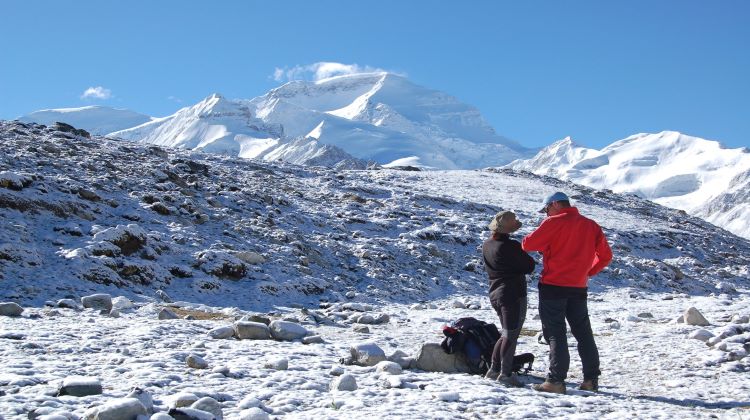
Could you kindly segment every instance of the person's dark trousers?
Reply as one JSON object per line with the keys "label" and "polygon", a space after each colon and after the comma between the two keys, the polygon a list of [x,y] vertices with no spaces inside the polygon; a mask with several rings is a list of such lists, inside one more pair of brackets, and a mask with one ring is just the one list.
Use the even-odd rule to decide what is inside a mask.
{"label": "person's dark trousers", "polygon": [[550,347],[549,370],[547,379],[552,382],[564,382],[569,368],[570,358],[567,341],[565,320],[567,319],[571,332],[577,341],[577,348],[582,364],[584,380],[597,378],[601,375],[598,350],[594,338],[588,314],[586,298],[571,297],[550,299],[540,297],[539,306],[539,312],[542,325],[543,335]]}
{"label": "person's dark trousers", "polygon": [[497,341],[494,347],[492,357],[492,365],[495,369],[499,368],[501,375],[506,376],[510,376],[512,372],[513,359],[519,336],[525,319],[527,304],[527,298],[525,295],[514,301],[506,303],[496,301],[491,302],[493,307],[500,319],[502,330],[501,338]]}

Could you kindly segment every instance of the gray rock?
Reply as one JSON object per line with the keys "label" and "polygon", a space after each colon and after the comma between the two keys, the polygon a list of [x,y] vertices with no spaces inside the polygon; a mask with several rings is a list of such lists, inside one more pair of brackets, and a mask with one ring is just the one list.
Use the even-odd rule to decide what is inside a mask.
{"label": "gray rock", "polygon": [[205,369],[208,367],[208,363],[202,358],[198,355],[190,354],[191,355],[187,356],[185,360],[187,365],[192,368],[199,369]]}
{"label": "gray rock", "polygon": [[23,309],[19,304],[12,302],[5,302],[0,304],[0,316],[9,316],[14,317],[19,316],[23,313]]}
{"label": "gray rock", "polygon": [[100,380],[92,377],[75,376],[71,376],[64,379],[61,387],[58,392],[58,396],[69,395],[79,397],[102,394],[103,389]]}
{"label": "gray rock", "polygon": [[314,335],[312,336],[307,336],[302,339],[302,343],[305,344],[325,343],[322,337],[318,335]]}
{"label": "gray rock", "polygon": [[242,409],[246,409],[254,407],[260,407],[261,403],[262,402],[258,399],[252,396],[246,396],[246,397],[242,399],[238,405],[238,408]]}
{"label": "gray rock", "polygon": [[177,408],[184,407],[188,407],[199,399],[198,395],[188,392],[183,392],[170,397],[171,401],[170,406]]}
{"label": "gray rock", "polygon": [[148,415],[147,410],[137,398],[121,398],[109,401],[102,405],[94,407],[86,411],[84,415],[84,419],[89,420],[132,420],[139,416],[144,416]]}
{"label": "gray rock", "polygon": [[271,369],[278,370],[288,370],[288,359],[284,358],[279,358],[270,361],[264,364],[264,367]]}
{"label": "gray rock", "polygon": [[161,413],[155,413],[151,416],[149,420],[173,420],[175,419],[171,416],[163,412],[159,412]]}
{"label": "gray rock", "polygon": [[746,315],[742,316],[738,315],[734,315],[731,319],[731,322],[737,324],[746,324],[750,322],[750,318]]}
{"label": "gray rock", "polygon": [[387,360],[393,362],[397,363],[403,369],[407,369],[414,363],[415,359],[409,356],[404,352],[400,350],[396,350],[392,355],[388,356]]}
{"label": "gray rock", "polygon": [[131,392],[126,395],[126,398],[134,398],[138,400],[144,407],[148,413],[153,413],[153,398],[150,392],[142,388],[138,387],[134,387]]}
{"label": "gray rock", "polygon": [[85,308],[90,308],[98,310],[104,313],[109,313],[112,309],[113,305],[111,295],[102,293],[82,297],[81,300],[82,306]]}
{"label": "gray rock", "polygon": [[209,330],[207,334],[214,339],[226,339],[231,338],[234,334],[234,327],[230,325],[231,326],[227,326],[219,327]]}
{"label": "gray rock", "polygon": [[163,302],[167,303],[171,303],[173,302],[169,295],[165,292],[162,290],[157,290],[156,293],[157,297],[159,297]]}
{"label": "gray rock", "polygon": [[368,326],[366,325],[356,325],[353,327],[353,331],[356,332],[360,333],[369,334],[370,332],[370,330]]}
{"label": "gray rock", "polygon": [[246,263],[252,265],[261,264],[265,263],[265,258],[261,255],[257,253],[250,251],[242,251],[234,254],[237,258]]}
{"label": "gray rock", "polygon": [[685,312],[683,316],[684,317],[684,321],[687,325],[706,326],[711,325],[700,312],[694,307],[689,307]]}
{"label": "gray rock", "polygon": [[695,339],[705,342],[709,340],[710,338],[714,337],[714,334],[704,329],[700,329],[693,332],[688,335],[688,338]]}
{"label": "gray rock", "polygon": [[199,410],[213,414],[215,418],[219,420],[223,419],[223,413],[221,404],[216,400],[210,397],[203,397],[198,400],[189,407],[191,408]]}
{"label": "gray rock", "polygon": [[180,318],[176,313],[171,310],[166,308],[162,308],[159,312],[158,315],[158,319],[161,320],[167,320],[180,319]]}
{"label": "gray rock", "polygon": [[60,308],[77,309],[79,308],[79,306],[74,299],[61,299],[57,301],[56,306]]}
{"label": "gray rock", "polygon": [[338,391],[354,391],[358,388],[356,380],[353,375],[349,374],[345,374],[335,378],[331,384],[331,390]]}
{"label": "gray rock", "polygon": [[654,318],[653,314],[649,312],[641,312],[643,313],[639,313],[638,316],[640,318],[645,318],[643,319],[650,318]]}
{"label": "gray rock", "polygon": [[351,359],[351,363],[362,366],[373,366],[382,361],[387,360],[384,352],[380,347],[373,343],[362,343],[352,346],[350,349]]}
{"label": "gray rock", "polygon": [[234,330],[234,335],[239,339],[271,339],[271,333],[269,327],[262,323],[247,321],[238,321],[233,324]]}
{"label": "gray rock", "polygon": [[302,338],[308,334],[308,332],[305,328],[298,324],[291,322],[276,320],[269,325],[271,336],[277,340],[291,341]]}
{"label": "gray rock", "polygon": [[386,373],[394,375],[400,375],[403,371],[402,367],[397,363],[389,361],[381,361],[375,366],[376,372]]}
{"label": "gray rock", "polygon": [[218,420],[213,414],[208,412],[192,408],[186,407],[182,407],[178,408],[172,408],[166,413],[176,420]]}
{"label": "gray rock", "polygon": [[446,353],[438,343],[426,343],[421,348],[416,358],[415,367],[422,370],[432,372],[457,373],[469,373],[470,369],[463,355],[458,353],[450,354]]}
{"label": "gray rock", "polygon": [[240,420],[269,420],[270,418],[269,414],[265,412],[265,411],[258,407],[252,407],[239,412]]}

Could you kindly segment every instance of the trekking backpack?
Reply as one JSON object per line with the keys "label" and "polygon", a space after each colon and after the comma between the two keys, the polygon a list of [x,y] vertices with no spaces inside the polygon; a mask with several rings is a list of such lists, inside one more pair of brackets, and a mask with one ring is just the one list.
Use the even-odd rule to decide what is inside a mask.
{"label": "trekking backpack", "polygon": [[[457,320],[450,325],[443,328],[443,333],[445,337],[441,343],[441,347],[447,354],[463,353],[471,374],[484,374],[489,370],[495,344],[501,336],[495,324],[485,322],[471,317],[465,317]],[[535,357],[530,352],[518,355],[514,355],[512,371],[520,374],[523,368],[525,374],[530,371]]]}

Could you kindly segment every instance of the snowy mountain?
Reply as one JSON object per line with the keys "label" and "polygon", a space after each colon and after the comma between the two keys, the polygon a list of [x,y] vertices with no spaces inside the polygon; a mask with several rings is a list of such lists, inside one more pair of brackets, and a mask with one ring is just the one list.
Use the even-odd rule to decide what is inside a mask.
{"label": "snowy mountain", "polygon": [[[450,418],[563,418],[577,415],[600,418],[688,418],[739,417],[746,411],[749,375],[750,242],[699,219],[635,196],[599,191],[570,182],[507,169],[406,172],[385,169],[358,171],[260,161],[99,137],[78,137],[66,127],[0,121],[0,372],[0,415],[4,418],[97,418],[149,417],[176,418],[353,418],[364,414],[385,418],[425,418],[437,413]],[[488,300],[479,250],[490,218],[501,209],[514,209],[524,224],[516,238],[531,232],[541,221],[539,198],[555,190],[567,191],[581,211],[600,223],[615,253],[611,265],[590,281],[589,310],[602,360],[601,393],[575,390],[583,375],[574,354],[567,395],[541,395],[527,386],[541,381],[547,366],[547,346],[541,345],[536,282],[540,268],[529,279],[529,311],[517,351],[537,354],[532,372],[521,376],[525,388],[507,389],[478,375],[444,373],[419,366],[427,343],[440,343],[442,326],[466,315],[497,324],[497,317]],[[248,340],[238,332],[247,326],[273,332],[275,338]],[[697,326],[682,315],[691,306],[701,311],[710,325]],[[351,366],[340,361],[368,351],[372,358]],[[301,333],[305,338],[281,339],[277,327]]]}
{"label": "snowy mountain", "polygon": [[294,158],[308,153],[292,151],[299,147],[308,150],[324,146],[333,146],[357,159],[385,164],[408,158],[412,165],[442,169],[475,168],[500,165],[519,158],[531,156],[533,151],[500,136],[484,121],[477,109],[441,92],[418,86],[399,76],[387,73],[369,73],[336,77],[315,82],[294,81],[272,90],[265,95],[249,100],[229,100],[215,94],[193,106],[182,109],[175,114],[129,129],[111,133],[115,137],[167,146],[223,152],[249,158],[270,158],[285,154],[292,163],[306,163]]}
{"label": "snowy mountain", "polygon": [[49,109],[33,112],[19,118],[20,121],[37,123],[47,125],[51,125],[55,122],[63,122],[97,135],[104,135],[111,132],[133,127],[151,121],[151,117],[125,109],[119,109],[101,106],[86,106],[88,107],[74,108]]}
{"label": "snowy mountain", "polygon": [[576,145],[568,138],[548,146],[531,159],[515,161],[506,167],[568,180],[599,189],[607,189],[622,193],[632,193],[666,206],[684,210],[744,237],[750,237],[750,149],[725,149],[720,143],[669,131],[655,134],[638,134],[616,142],[600,150],[587,149]]}

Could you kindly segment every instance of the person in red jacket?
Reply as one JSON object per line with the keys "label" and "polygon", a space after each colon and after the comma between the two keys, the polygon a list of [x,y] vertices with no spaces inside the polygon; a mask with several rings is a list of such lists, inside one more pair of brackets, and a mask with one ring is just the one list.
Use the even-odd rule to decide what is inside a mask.
{"label": "person in red jacket", "polygon": [[593,391],[598,391],[598,378],[601,374],[598,350],[593,336],[587,308],[587,291],[588,279],[601,271],[612,260],[612,253],[602,230],[596,222],[581,215],[576,207],[571,207],[569,197],[560,191],[544,198],[542,212],[548,216],[537,229],[522,240],[523,251],[539,251],[543,257],[543,268],[539,284],[539,311],[543,335],[550,347],[549,371],[545,382],[534,386],[537,391],[565,393],[565,382],[570,362],[566,332],[566,319],[577,342],[577,348],[582,364],[584,379],[579,389]]}

